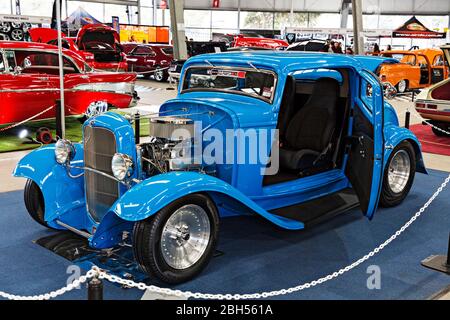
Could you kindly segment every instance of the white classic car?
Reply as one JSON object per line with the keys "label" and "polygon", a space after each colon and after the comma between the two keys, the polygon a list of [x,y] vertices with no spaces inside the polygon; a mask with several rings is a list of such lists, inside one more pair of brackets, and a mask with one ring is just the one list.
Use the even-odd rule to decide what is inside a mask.
{"label": "white classic car", "polygon": [[[430,87],[425,89],[418,95],[415,103],[415,107],[418,113],[430,123],[434,125],[433,132],[438,136],[450,136],[444,132],[437,129],[437,127],[450,133],[450,77]],[[446,64],[449,65],[450,61],[450,45],[446,45],[440,48],[444,51],[444,55],[446,59]]]}

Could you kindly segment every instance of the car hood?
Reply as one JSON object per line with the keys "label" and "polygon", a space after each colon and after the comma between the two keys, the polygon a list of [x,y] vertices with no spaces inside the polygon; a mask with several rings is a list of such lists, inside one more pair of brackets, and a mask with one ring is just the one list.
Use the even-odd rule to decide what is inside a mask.
{"label": "car hood", "polygon": [[376,57],[370,56],[355,56],[354,59],[355,59],[360,63],[362,64],[364,68],[376,73],[379,67],[383,64],[399,64],[399,61],[395,59],[391,58]]}

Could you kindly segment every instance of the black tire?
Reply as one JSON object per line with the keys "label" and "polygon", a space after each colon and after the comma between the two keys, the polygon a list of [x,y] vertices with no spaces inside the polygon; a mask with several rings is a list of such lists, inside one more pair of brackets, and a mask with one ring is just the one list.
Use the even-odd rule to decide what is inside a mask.
{"label": "black tire", "polygon": [[[219,228],[219,219],[217,209],[213,201],[207,196],[203,194],[192,194],[179,199],[169,204],[149,219],[135,223],[133,234],[133,247],[135,259],[145,273],[155,277],[164,282],[172,284],[176,284],[188,281],[196,276],[206,267],[213,255],[217,244]],[[207,246],[200,258],[190,267],[183,269],[176,269],[170,266],[164,259],[161,247],[161,239],[163,230],[166,223],[174,212],[186,204],[193,204],[201,207],[207,214],[210,226],[210,234]]]}
{"label": "black tire", "polygon": [[[380,199],[380,207],[391,207],[399,205],[405,198],[409,192],[413,183],[415,174],[416,166],[416,162],[415,151],[412,145],[407,141],[403,141],[398,145],[394,148],[391,154],[385,167],[382,189]],[[389,168],[391,161],[395,154],[400,150],[404,150],[409,156],[410,166],[410,171],[407,183],[401,192],[394,192],[390,186],[388,180]]]}
{"label": "black tire", "polygon": [[24,192],[24,200],[26,208],[30,216],[37,222],[43,226],[50,228],[44,219],[45,209],[44,199],[41,191],[38,185],[32,180],[28,179],[25,185]]}
{"label": "black tire", "polygon": [[[167,71],[168,70],[163,70],[159,72],[160,73],[156,72],[154,74],[154,79],[158,82],[166,82],[168,79],[169,75]],[[156,66],[155,70],[157,70],[161,68],[160,66]]]}
{"label": "black tire", "polygon": [[[431,124],[435,126],[435,127],[432,127],[432,131],[436,136],[441,137],[450,137],[450,135],[437,129],[438,127],[439,128],[448,132],[450,132],[450,125],[449,125],[445,123],[440,123],[432,122]],[[437,128],[435,128],[436,126]]]}

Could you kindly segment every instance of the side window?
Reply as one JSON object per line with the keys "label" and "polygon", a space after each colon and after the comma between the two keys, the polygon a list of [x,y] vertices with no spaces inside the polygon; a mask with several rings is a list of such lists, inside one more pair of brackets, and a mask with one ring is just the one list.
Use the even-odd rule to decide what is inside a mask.
{"label": "side window", "polygon": [[[16,61],[17,65],[21,67],[23,73],[41,73],[54,75],[58,75],[59,72],[58,67],[59,63],[57,54],[45,52],[40,52],[18,51],[16,54]],[[63,61],[65,74],[72,73],[78,72],[74,65],[71,61],[64,57]]]}
{"label": "side window", "polygon": [[8,63],[8,66],[9,72],[13,72],[17,64],[16,63],[14,51],[5,51],[5,56]]}
{"label": "side window", "polygon": [[444,60],[442,55],[439,55],[434,58],[433,66],[444,66]]}
{"label": "side window", "polygon": [[424,68],[428,67],[428,63],[426,58],[424,58],[426,57],[421,55],[419,56],[418,57],[418,64],[420,67],[424,67]]}
{"label": "side window", "polygon": [[365,79],[361,77],[360,97],[361,100],[366,108],[367,108],[369,112],[372,112],[373,106],[373,92],[372,85],[365,80]]}
{"label": "side window", "polygon": [[134,50],[134,54],[139,55],[150,55],[154,56],[155,54],[152,49],[146,46],[139,46]]}
{"label": "side window", "polygon": [[0,52],[0,73],[1,73],[5,72],[5,64],[3,58],[3,56]]}

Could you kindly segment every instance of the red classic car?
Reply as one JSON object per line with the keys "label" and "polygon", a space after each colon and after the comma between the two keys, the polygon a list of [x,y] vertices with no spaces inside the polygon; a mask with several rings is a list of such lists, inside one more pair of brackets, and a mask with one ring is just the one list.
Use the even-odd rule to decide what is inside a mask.
{"label": "red classic car", "polygon": [[[57,48],[53,45],[25,42],[12,42],[0,41],[0,125],[18,122],[28,118],[54,105],[59,96],[59,76]],[[64,71],[65,105],[66,115],[76,115],[85,113],[90,105],[96,102],[107,102],[109,107],[126,108],[134,104],[137,97],[134,90],[135,74],[131,73],[125,73],[93,72],[81,56],[71,50],[63,49]],[[50,118],[56,116],[54,108],[35,119]]]}
{"label": "red classic car", "polygon": [[243,47],[262,48],[280,50],[287,48],[290,45],[286,41],[278,39],[265,38],[257,37],[245,37],[241,35],[235,36],[234,47]]}
{"label": "red classic car", "polygon": [[[169,74],[168,69],[173,59],[173,47],[169,45],[151,44],[128,45],[124,43],[124,50],[127,55],[128,71],[135,72],[146,72],[143,77],[147,77],[153,76],[155,80],[162,82],[167,81]],[[162,69],[153,73],[152,71]]]}
{"label": "red classic car", "polygon": [[79,50],[86,51],[94,55],[94,61],[90,64],[93,68],[111,71],[121,71],[126,72],[128,68],[125,54],[120,43],[120,36],[114,28],[101,24],[90,24],[82,27],[79,31],[75,42]]}

